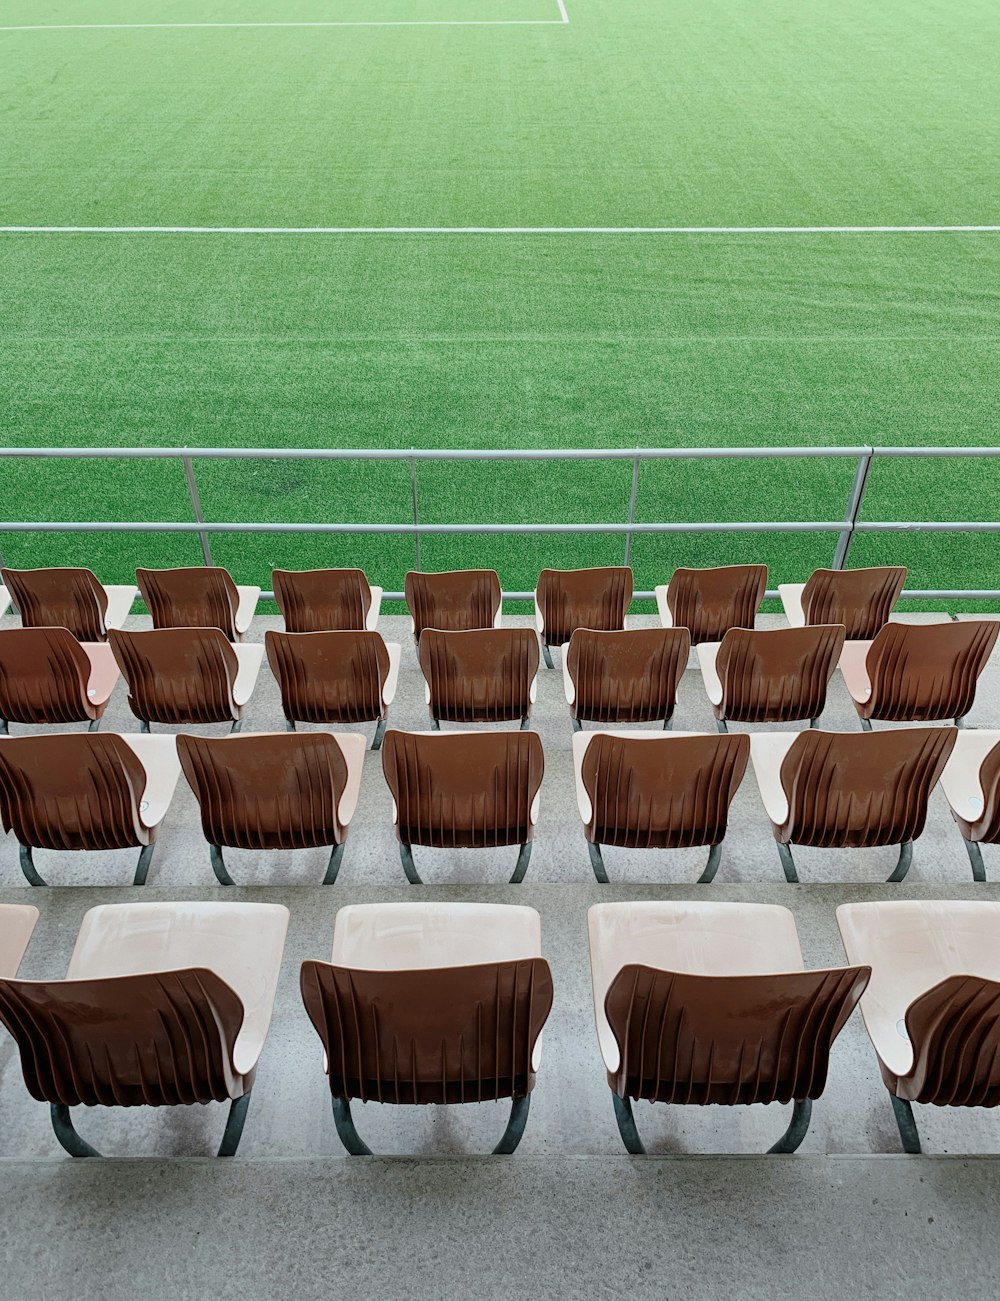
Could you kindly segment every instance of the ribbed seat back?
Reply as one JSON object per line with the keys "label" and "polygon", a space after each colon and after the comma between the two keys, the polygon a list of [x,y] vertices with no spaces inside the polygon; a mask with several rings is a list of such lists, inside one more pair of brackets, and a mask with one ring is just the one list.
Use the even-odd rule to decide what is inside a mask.
{"label": "ribbed seat back", "polygon": [[80,641],[104,641],[107,636],[105,617],[108,605],[108,594],[90,569],[74,567],[51,567],[27,570],[0,569],[0,579],[14,597],[24,628],[57,627],[65,628]]}
{"label": "ribbed seat back", "polygon": [[542,958],[471,966],[401,971],[359,970],[312,961],[302,964],[301,988],[304,1005],[326,1051],[331,1092],[337,1097],[397,1104],[440,1104],[484,1101],[528,1095],[536,1083],[531,1056],[552,1005],[552,979],[547,963]]}
{"label": "ribbed seat back", "polygon": [[383,691],[390,669],[389,655],[380,633],[363,631],[341,631],[306,633],[283,633],[270,630],[264,635],[267,657],[280,689],[285,716],[294,721],[317,723],[360,723],[379,719],[384,715]]}
{"label": "ribbed seat back", "polygon": [[322,569],[303,571],[289,571],[274,569],[272,578],[275,597],[284,618],[286,632],[299,633],[341,630],[364,630],[372,601],[372,594],[366,575],[359,569]]}
{"label": "ribbed seat back", "polygon": [[236,716],[233,689],[238,670],[238,659],[227,637],[219,629],[164,629],[144,632],[111,631],[109,638],[115,657],[128,686],[130,705],[137,717],[145,721],[172,724],[191,724],[231,721]]}
{"label": "ribbed seat back", "polygon": [[235,583],[227,570],[220,567],[184,567],[164,570],[136,569],[136,578],[140,592],[151,614],[154,628],[218,628],[231,641],[236,640],[235,618],[239,602],[239,594]]}
{"label": "ribbed seat back", "polygon": [[12,628],[0,631],[0,718],[8,722],[31,724],[79,722],[96,717],[96,711],[88,702],[87,692],[91,669],[90,660],[78,641],[66,628]]}
{"label": "ribbed seat back", "polygon": [[541,570],[536,590],[536,600],[543,619],[545,644],[559,646],[568,642],[578,628],[612,631],[622,631],[633,592],[633,576],[631,568],[618,566],[575,570]]}

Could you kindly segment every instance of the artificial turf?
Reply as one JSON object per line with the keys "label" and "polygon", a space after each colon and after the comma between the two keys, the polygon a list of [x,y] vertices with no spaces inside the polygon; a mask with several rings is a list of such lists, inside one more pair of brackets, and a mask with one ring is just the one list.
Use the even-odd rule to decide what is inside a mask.
{"label": "artificial turf", "polygon": [[[541,25],[0,31],[0,224],[298,226],[983,224],[997,221],[1000,11],[992,1],[823,5],[782,0],[567,0],[568,26],[551,0],[124,0],[6,0],[0,24],[81,22],[547,20]],[[511,234],[161,235],[0,235],[0,410],[10,444],[500,447],[987,444],[996,442],[1000,234]],[[212,520],[407,521],[411,506],[408,464],[212,461],[197,466],[205,510]],[[629,463],[430,464],[417,470],[422,522],[624,520],[632,475]],[[826,460],[667,462],[642,467],[638,520],[839,519],[854,465]],[[176,463],[0,462],[7,519],[190,519],[184,479]],[[876,463],[867,500],[867,519],[996,519],[1000,513],[1000,460]],[[832,556],[834,534],[636,537],[631,554],[639,590],[663,580],[676,564],[768,559],[774,583],[799,579]],[[393,591],[415,555],[408,537],[214,536],[215,559],[267,588],[269,566],[357,563]],[[423,538],[424,568],[493,563],[508,590],[530,589],[542,564],[619,563],[621,537]],[[910,587],[1000,587],[996,535],[859,535],[850,563],[896,559],[911,566]],[[198,562],[195,537],[5,533],[0,546],[9,564],[88,562],[106,581],[122,581],[137,564]]]}

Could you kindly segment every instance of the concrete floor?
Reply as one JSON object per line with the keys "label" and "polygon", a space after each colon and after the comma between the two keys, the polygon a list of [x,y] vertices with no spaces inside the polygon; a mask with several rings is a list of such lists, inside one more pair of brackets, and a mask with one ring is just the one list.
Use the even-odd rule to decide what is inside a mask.
{"label": "concrete floor", "polygon": [[[72,1163],[54,1142],[46,1107],[27,1097],[12,1041],[0,1040],[0,1195],[15,1212],[0,1219],[4,1297],[258,1297],[366,1289],[378,1296],[832,1295],[847,1288],[862,1296],[987,1295],[997,1263],[991,1213],[1000,1178],[997,1160],[947,1159],[944,1154],[1000,1154],[1000,1121],[993,1112],[915,1108],[927,1157],[901,1158],[891,1109],[860,1016],[854,1015],[834,1047],[829,1082],[800,1153],[790,1158],[698,1158],[690,1153],[760,1154],[782,1133],[786,1108],[636,1107],[637,1121],[653,1158],[624,1158],[596,1040],[586,944],[586,908],[614,899],[702,898],[782,903],[794,910],[808,966],[845,962],[833,911],[841,901],[908,897],[1000,899],[1000,850],[985,848],[988,884],[973,885],[965,851],[939,791],[905,883],[887,886],[895,851],[796,851],[802,885],[786,885],[750,769],[734,805],[719,877],[708,887],[695,886],[705,852],[608,851],[609,888],[594,882],[576,809],[562,673],[542,670],[533,724],[545,746],[546,770],[534,853],[524,886],[506,885],[517,851],[416,851],[426,888],[409,888],[403,878],[378,756],[368,755],[361,798],[336,887],[320,887],[325,852],[226,854],[236,887],[225,898],[285,903],[292,912],[281,983],[238,1158],[230,1163],[195,1160],[215,1150],[224,1124],[223,1107],[84,1111],[78,1128],[104,1154],[158,1159]],[[334,914],[342,904],[418,897],[527,903],[542,914],[543,950],[553,969],[555,1000],[525,1138],[512,1160],[484,1159],[507,1121],[503,1104],[450,1108],[356,1107],[357,1126],[373,1150],[388,1157],[419,1156],[425,1160],[347,1160],[335,1136],[318,1042],[298,999],[298,967],[305,957],[328,958]],[[36,854],[41,874],[59,888],[32,890],[22,881],[12,840],[0,838],[0,901],[36,903],[42,914],[21,971],[27,977],[62,977],[84,911],[95,904],[136,899],[219,899],[194,801],[182,780],[160,837],[145,891],[130,889],[134,853]],[[404,620],[386,618],[381,631],[405,647],[391,726],[425,728],[422,681]],[[692,664],[682,684],[675,728],[715,730],[699,674]],[[278,694],[265,661],[244,729],[281,728]],[[1000,727],[1000,656],[983,676],[970,725]],[[823,726],[860,730],[840,679],[835,677]],[[103,724],[107,730],[135,731],[121,685]],[[253,637],[279,621],[259,619]]]}

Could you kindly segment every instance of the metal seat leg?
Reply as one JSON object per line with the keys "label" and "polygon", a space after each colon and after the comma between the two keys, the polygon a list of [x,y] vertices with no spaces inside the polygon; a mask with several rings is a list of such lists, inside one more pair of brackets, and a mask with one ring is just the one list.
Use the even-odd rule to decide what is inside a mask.
{"label": "metal seat leg", "polygon": [[921,1154],[920,1140],[911,1106],[909,1102],[890,1093],[890,1099],[897,1124],[903,1149],[908,1154]]}
{"label": "metal seat leg", "polygon": [[224,886],[232,886],[234,883],[225,866],[221,848],[220,846],[214,844],[210,844],[210,856],[212,868],[215,875],[220,884]]}
{"label": "metal seat leg", "polygon": [[717,873],[721,859],[722,849],[721,843],[710,847],[709,857],[706,866],[698,880],[698,884],[706,884],[713,881]]}
{"label": "metal seat leg", "polygon": [[787,882],[792,883],[798,883],[799,879],[792,855],[790,845],[780,842],[776,842],[784,873]]}
{"label": "metal seat leg", "polygon": [[887,879],[888,882],[898,883],[904,879],[912,862],[913,841],[901,845],[898,861],[895,869]]}
{"label": "metal seat leg", "polygon": [[341,866],[343,856],[346,846],[346,841],[333,847],[322,884],[325,885],[331,885],[335,883]]}
{"label": "metal seat leg", "polygon": [[133,886],[141,886],[145,885],[154,850],[154,843],[151,842],[143,847],[139,855],[133,882]]}
{"label": "metal seat leg", "polygon": [[404,842],[400,842],[400,856],[404,872],[408,881],[412,885],[418,885],[423,884],[422,880],[415,866],[411,845]]}
{"label": "metal seat leg", "polygon": [[239,1145],[251,1096],[251,1089],[240,1097],[232,1101],[223,1137],[217,1153],[218,1157],[231,1157],[235,1155]]}
{"label": "metal seat leg", "polygon": [[357,1130],[351,1113],[350,1100],[333,1096],[332,1101],[332,1107],[337,1133],[343,1145],[349,1154],[353,1156],[373,1156],[371,1149],[363,1142]]}
{"label": "metal seat leg", "polygon": [[387,725],[387,719],[380,719],[377,723],[371,746],[371,751],[376,751],[380,750]]}
{"label": "metal seat leg", "polygon": [[622,1098],[612,1091],[615,1115],[622,1140],[627,1151],[632,1155],[644,1155],[646,1151],[637,1130],[633,1115],[631,1101],[628,1097]]}
{"label": "metal seat leg", "polygon": [[523,1097],[512,1099],[511,1111],[506,1129],[499,1142],[493,1150],[493,1155],[510,1155],[515,1151],[522,1138],[528,1117],[530,1105],[530,1094]]}
{"label": "metal seat leg", "polygon": [[60,1144],[71,1156],[77,1158],[99,1157],[102,1155],[81,1137],[74,1128],[69,1106],[61,1104],[50,1104],[50,1116],[53,1129]]}
{"label": "metal seat leg", "polygon": [[604,864],[600,845],[593,842],[587,841],[592,868],[597,881],[602,884],[609,884],[609,879]]}
{"label": "metal seat leg", "polygon": [[21,868],[25,877],[32,886],[46,886],[47,882],[41,878],[34,866],[32,848],[19,843],[19,859]]}
{"label": "metal seat leg", "polygon": [[812,1107],[812,1099],[794,1100],[791,1120],[784,1134],[769,1150],[769,1154],[793,1153],[797,1150],[806,1135],[810,1123]]}
{"label": "metal seat leg", "polygon": [[976,882],[986,882],[985,868],[980,846],[975,842],[963,839],[970,862],[973,878]]}
{"label": "metal seat leg", "polygon": [[532,842],[528,841],[521,845],[517,862],[513,873],[510,879],[510,884],[518,884],[522,882],[528,867],[531,855],[532,846]]}

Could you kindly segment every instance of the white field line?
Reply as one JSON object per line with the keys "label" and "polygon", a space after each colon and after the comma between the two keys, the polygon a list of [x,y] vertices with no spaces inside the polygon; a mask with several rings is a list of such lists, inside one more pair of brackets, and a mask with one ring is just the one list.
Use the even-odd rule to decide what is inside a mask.
{"label": "white field line", "polygon": [[0,225],[0,234],[100,234],[123,235],[161,234],[182,235],[287,235],[291,236],[404,235],[460,236],[477,235],[595,235],[608,236],[663,235],[723,235],[988,233],[1000,233],[1000,224],[977,225],[845,225],[785,226],[568,226],[480,226],[458,227],[429,226],[222,226],[146,225],[20,225]]}
{"label": "white field line", "polygon": [[8,25],[0,26],[0,32],[22,32],[52,30],[151,30],[176,29],[286,28],[410,27],[421,26],[441,27],[547,25],[564,25],[570,23],[564,0],[555,0],[559,13],[559,18],[530,20],[378,20],[312,21],[254,21],[167,23],[99,23]]}

